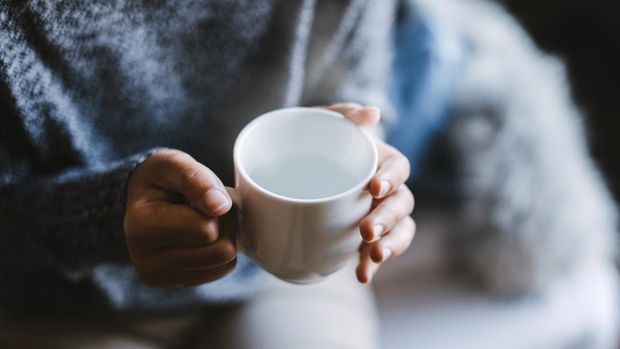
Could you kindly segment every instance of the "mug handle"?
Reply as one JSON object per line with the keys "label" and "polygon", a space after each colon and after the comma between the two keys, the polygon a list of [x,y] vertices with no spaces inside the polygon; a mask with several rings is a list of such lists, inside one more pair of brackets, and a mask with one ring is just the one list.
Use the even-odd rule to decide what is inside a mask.
{"label": "mug handle", "polygon": [[[239,194],[237,188],[236,188],[225,186],[225,189],[231,198],[232,201],[235,206],[236,204],[238,208],[241,208],[241,199]],[[239,239],[238,241],[237,239],[237,247],[240,252],[245,253],[246,253],[246,250],[244,246]]]}
{"label": "mug handle", "polygon": [[241,199],[239,194],[236,188],[225,186],[225,189],[228,194],[233,202],[233,203],[239,207],[241,207]]}

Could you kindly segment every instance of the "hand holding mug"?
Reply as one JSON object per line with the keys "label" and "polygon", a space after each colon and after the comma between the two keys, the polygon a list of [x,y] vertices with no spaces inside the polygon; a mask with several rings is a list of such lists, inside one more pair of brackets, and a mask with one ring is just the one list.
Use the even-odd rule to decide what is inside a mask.
{"label": "hand holding mug", "polygon": [[[368,188],[373,197],[372,211],[360,222],[360,231],[364,240],[360,248],[360,260],[357,270],[358,280],[363,283],[370,282],[382,263],[391,257],[400,255],[408,248],[415,234],[416,226],[410,215],[414,207],[414,196],[404,183],[409,176],[410,168],[407,158],[396,149],[375,137],[375,142],[379,156],[378,170],[369,183]],[[372,127],[380,120],[380,111],[373,107],[364,107],[354,103],[344,103],[325,107],[326,108],[340,113],[350,120],[363,127]]]}
{"label": "hand holding mug", "polygon": [[187,154],[177,150],[162,150],[151,155],[133,172],[128,184],[124,226],[129,254],[141,279],[150,286],[174,289],[193,286],[216,280],[224,276],[234,268],[236,259],[236,246],[234,226],[231,217],[221,217],[231,209],[232,203],[222,183],[214,173]]}

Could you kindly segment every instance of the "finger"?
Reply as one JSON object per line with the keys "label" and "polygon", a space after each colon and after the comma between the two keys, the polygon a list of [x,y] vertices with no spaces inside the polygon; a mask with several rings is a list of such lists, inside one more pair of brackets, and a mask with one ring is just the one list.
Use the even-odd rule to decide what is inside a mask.
{"label": "finger", "polygon": [[363,106],[357,103],[349,102],[347,103],[341,103],[324,106],[320,106],[322,108],[334,111],[343,115],[344,115],[353,111],[356,110],[363,108]]}
{"label": "finger", "polygon": [[125,219],[125,230],[132,233],[127,235],[128,243],[133,243],[133,240],[152,242],[153,249],[163,246],[202,246],[211,244],[219,238],[219,232],[217,218],[207,217],[200,213],[195,209],[185,205],[161,201],[152,201],[143,204],[135,203],[133,209],[127,211]]}
{"label": "finger", "polygon": [[227,239],[221,239],[210,245],[199,247],[175,247],[167,248],[154,255],[144,263],[143,269],[147,271],[172,271],[205,270],[227,264],[236,258],[236,247],[234,241]]}
{"label": "finger", "polygon": [[391,195],[381,200],[379,204],[360,222],[360,232],[363,238],[367,242],[375,241],[388,232],[399,222],[404,218],[410,215],[414,207],[414,197],[406,185],[401,184],[397,190]]}
{"label": "finger", "polygon": [[163,249],[157,253],[146,258],[142,264],[143,269],[149,271],[157,271],[192,270],[207,269],[223,265],[228,263],[236,258],[236,244],[234,228],[231,226],[233,222],[231,217],[226,216],[219,219],[220,223],[219,229],[220,233],[219,239],[210,245],[198,247],[170,247]]}
{"label": "finger", "polygon": [[364,284],[369,283],[372,279],[374,275],[379,269],[380,265],[372,261],[370,257],[370,245],[366,243],[362,243],[360,250],[360,260],[356,272],[357,278],[359,282]]}
{"label": "finger", "polygon": [[348,119],[354,122],[359,126],[364,127],[371,127],[375,125],[379,122],[381,116],[380,109],[376,107],[368,106],[370,107],[364,107],[358,104],[354,103],[343,103],[324,107],[327,109],[340,113]]}
{"label": "finger", "polygon": [[386,235],[380,240],[369,245],[369,251],[371,259],[376,263],[385,262],[389,257],[401,255],[410,245],[416,233],[416,225],[414,220],[410,217],[407,217],[398,224]]}
{"label": "finger", "polygon": [[381,141],[377,141],[377,148],[379,155],[380,162],[378,170],[369,183],[369,190],[372,196],[376,198],[383,198],[389,195],[408,179],[410,172],[410,165],[408,159],[397,150]]}
{"label": "finger", "polygon": [[148,285],[154,287],[173,289],[178,289],[195,286],[217,280],[223,277],[233,270],[236,264],[236,259],[228,263],[211,269],[203,270],[180,271],[168,272],[143,273],[140,275],[143,281]]}
{"label": "finger", "polygon": [[154,159],[151,165],[155,184],[170,192],[181,194],[195,207],[204,214],[215,217],[225,213],[232,207],[232,202],[223,185],[219,178],[210,170],[187,154],[179,151],[166,151],[169,152],[168,156],[160,156]]}

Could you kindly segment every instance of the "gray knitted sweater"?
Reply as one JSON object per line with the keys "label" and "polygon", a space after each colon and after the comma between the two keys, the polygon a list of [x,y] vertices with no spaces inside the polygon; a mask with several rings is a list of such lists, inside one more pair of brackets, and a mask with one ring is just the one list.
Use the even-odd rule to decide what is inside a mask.
{"label": "gray knitted sweater", "polygon": [[388,108],[384,95],[389,59],[389,33],[395,10],[393,2],[300,0],[190,1],[179,2],[7,0],[0,2],[0,309],[17,311],[62,309],[67,311],[170,310],[240,299],[256,291],[266,277],[251,262],[241,256],[234,273],[219,281],[184,291],[173,292],[149,288],[138,280],[128,257],[122,227],[126,180],[133,169],[156,147],[174,147],[187,152],[212,169],[228,185],[232,184],[232,145],[236,135],[247,122],[264,111],[280,107],[355,100]]}

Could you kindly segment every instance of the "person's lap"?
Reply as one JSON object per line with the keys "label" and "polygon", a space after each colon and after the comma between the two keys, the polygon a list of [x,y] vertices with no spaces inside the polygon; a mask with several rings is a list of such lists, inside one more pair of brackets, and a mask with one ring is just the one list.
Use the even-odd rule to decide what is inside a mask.
{"label": "person's lap", "polygon": [[374,300],[370,288],[356,282],[353,263],[347,267],[317,284],[300,286],[276,281],[266,290],[243,305],[217,308],[203,316],[192,316],[158,319],[147,319],[102,327],[85,327],[78,324],[55,324],[32,326],[10,326],[0,329],[0,347],[5,348],[137,348],[255,348],[259,349],[302,348],[376,348],[377,328]]}

